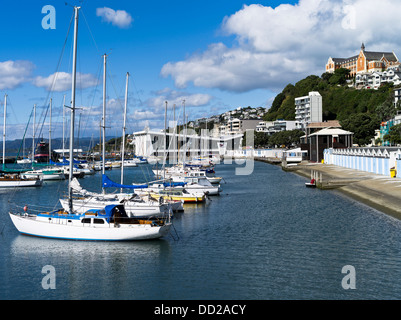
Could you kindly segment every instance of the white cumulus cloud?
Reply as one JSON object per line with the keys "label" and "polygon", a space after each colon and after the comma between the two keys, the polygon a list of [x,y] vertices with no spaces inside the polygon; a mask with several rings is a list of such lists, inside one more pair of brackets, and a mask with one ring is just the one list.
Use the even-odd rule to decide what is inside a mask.
{"label": "white cumulus cloud", "polygon": [[132,24],[133,20],[133,19],[129,13],[124,10],[116,10],[106,7],[102,7],[104,8],[97,8],[96,11],[96,15],[102,18],[102,21],[105,21],[111,24],[120,28],[127,28]]}
{"label": "white cumulus cloud", "polygon": [[[71,89],[72,81],[72,76],[70,73],[62,72],[56,72],[46,77],[38,76],[33,79],[32,83],[37,87],[42,87],[49,91],[54,91],[61,92],[66,91]],[[91,87],[96,86],[97,82],[98,82],[96,78],[91,74],[77,73],[77,80],[76,80],[78,88],[83,89]]]}
{"label": "white cumulus cloud", "polygon": [[183,100],[185,100],[185,105],[189,107],[195,107],[204,106],[208,104],[212,100],[212,96],[208,94],[194,93],[189,93],[173,90],[166,88],[155,93],[156,97],[150,98],[147,102],[148,105],[153,108],[163,110],[166,101],[168,102],[168,106],[171,107],[175,104],[177,107],[182,105]]}
{"label": "white cumulus cloud", "polygon": [[204,52],[191,54],[185,60],[167,63],[162,67],[161,76],[173,78],[178,88],[184,88],[191,84],[199,87],[216,88],[227,91],[244,92],[256,89],[280,89],[288,83],[293,83],[310,74],[321,75],[325,70],[325,65],[329,57],[347,57],[358,54],[362,43],[365,43],[367,51],[392,51],[401,53],[401,46],[398,40],[401,29],[401,21],[398,17],[399,7],[398,0],[307,0],[300,0],[296,5],[283,4],[274,8],[260,4],[244,5],[242,9],[222,20],[221,30],[225,36],[234,36],[234,41],[230,43],[228,38],[227,43],[211,43]]}
{"label": "white cumulus cloud", "polygon": [[23,83],[29,81],[32,72],[34,68],[34,64],[29,61],[23,61],[21,60],[17,61],[7,60],[9,61],[0,62],[0,90],[9,89],[13,89],[17,87]]}

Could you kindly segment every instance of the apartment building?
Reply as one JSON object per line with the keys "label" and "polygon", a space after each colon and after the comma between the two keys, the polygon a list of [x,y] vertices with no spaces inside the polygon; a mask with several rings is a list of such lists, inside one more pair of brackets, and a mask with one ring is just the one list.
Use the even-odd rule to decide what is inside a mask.
{"label": "apartment building", "polygon": [[260,121],[260,120],[256,119],[252,120],[243,120],[235,118],[236,119],[232,119],[228,120],[225,124],[223,124],[219,127],[221,136],[228,135],[232,135],[243,134],[246,130],[250,129],[251,130],[255,130],[258,125]]}
{"label": "apartment building", "polygon": [[297,129],[305,130],[308,124],[314,122],[322,122],[322,97],[319,92],[309,92],[309,95],[301,97],[295,98],[295,116],[297,124]]}
{"label": "apartment building", "polygon": [[298,122],[296,121],[281,120],[278,120],[274,121],[268,121],[270,122],[263,121],[259,122],[259,123],[256,127],[256,132],[261,132],[268,133],[269,135],[282,131],[290,131],[296,129],[297,129]]}

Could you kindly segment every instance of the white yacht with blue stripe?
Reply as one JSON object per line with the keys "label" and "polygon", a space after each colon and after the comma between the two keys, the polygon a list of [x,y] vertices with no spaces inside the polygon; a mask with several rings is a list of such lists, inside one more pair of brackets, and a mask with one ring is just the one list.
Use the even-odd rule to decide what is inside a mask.
{"label": "white yacht with blue stripe", "polygon": [[110,205],[102,209],[92,209],[83,214],[70,214],[63,209],[42,213],[35,215],[28,212],[20,213],[10,213],[10,216],[17,230],[23,234],[42,237],[62,239],[83,240],[114,241],[145,240],[160,238],[168,234],[171,224],[169,219],[140,219],[128,217],[126,213],[123,205]]}

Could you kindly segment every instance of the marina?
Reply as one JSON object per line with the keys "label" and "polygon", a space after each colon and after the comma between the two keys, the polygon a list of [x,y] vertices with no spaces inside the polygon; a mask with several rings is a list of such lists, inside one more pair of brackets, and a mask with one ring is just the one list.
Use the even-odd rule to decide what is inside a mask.
{"label": "marina", "polygon": [[[183,212],[174,214],[172,221],[175,231],[159,240],[136,242],[93,242],[43,239],[19,234],[6,213],[0,216],[2,250],[0,251],[1,299],[397,299],[401,298],[401,284],[397,275],[401,272],[399,238],[401,221],[353,200],[336,191],[304,188],[306,178],[293,173],[283,171],[280,167],[256,161],[254,171],[250,176],[235,176],[236,165],[221,164],[216,166],[216,172],[226,180],[221,195],[199,204],[186,204]],[[56,202],[65,189],[67,181],[45,181],[43,187],[20,190],[0,194],[2,213],[6,212],[10,201],[21,200],[21,206],[29,199],[35,205],[45,202]],[[40,271],[44,265],[53,265],[57,271],[57,290],[43,290],[40,284],[43,276]],[[342,267],[353,264],[357,273],[357,290],[344,290],[341,285]],[[83,188],[100,192],[100,173],[80,179]],[[144,171],[137,167],[126,169],[126,181],[140,181]],[[118,180],[121,171],[114,169],[109,172],[111,180]],[[100,266],[103,271],[101,277],[95,272]]]}
{"label": "marina", "polygon": [[[268,5],[235,1],[220,3],[156,3],[117,1],[112,8],[89,2],[42,5],[26,1],[6,4],[3,22],[5,48],[0,54],[0,106],[3,118],[0,182],[0,300],[116,300],[161,301],[151,315],[196,315],[233,314],[250,315],[252,301],[281,300],[401,300],[401,138],[401,64],[395,52],[401,48],[390,31],[399,28],[395,23],[386,34],[378,34],[374,24],[356,19],[356,4],[331,1],[311,6],[312,1],[274,2]],[[383,26],[373,6],[365,6],[364,17]],[[390,22],[397,4],[390,0],[383,6]],[[166,301],[190,300],[197,308],[170,305]],[[372,35],[366,44],[358,39],[356,29]],[[283,22],[280,28],[272,22]]]}

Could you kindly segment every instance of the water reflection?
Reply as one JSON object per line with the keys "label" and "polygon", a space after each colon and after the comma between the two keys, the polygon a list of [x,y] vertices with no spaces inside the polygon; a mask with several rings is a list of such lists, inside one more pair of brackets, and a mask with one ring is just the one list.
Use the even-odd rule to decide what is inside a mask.
{"label": "water reflection", "polygon": [[99,254],[106,255],[110,254],[127,255],[132,255],[139,257],[146,255],[147,257],[159,255],[162,250],[169,250],[169,242],[164,240],[146,241],[109,242],[95,241],[55,240],[36,237],[32,237],[19,234],[11,243],[11,252],[13,255],[28,254],[44,256],[47,255],[59,255],[59,254],[75,256],[83,256],[88,257]]}
{"label": "water reflection", "polygon": [[[134,283],[139,283],[162,272],[160,269],[164,261],[170,260],[171,250],[169,242],[163,239],[151,241],[131,242],[101,242],[54,240],[19,235],[11,242],[10,251],[11,260],[16,264],[27,261],[31,267],[35,264],[37,268],[33,270],[40,281],[39,269],[46,265],[51,265],[55,267],[57,276],[57,289],[55,293],[59,299],[59,294],[64,294],[63,298],[72,299],[117,299],[134,297],[141,298],[141,293],[136,291]],[[35,296],[47,294],[41,290],[38,290]]]}

